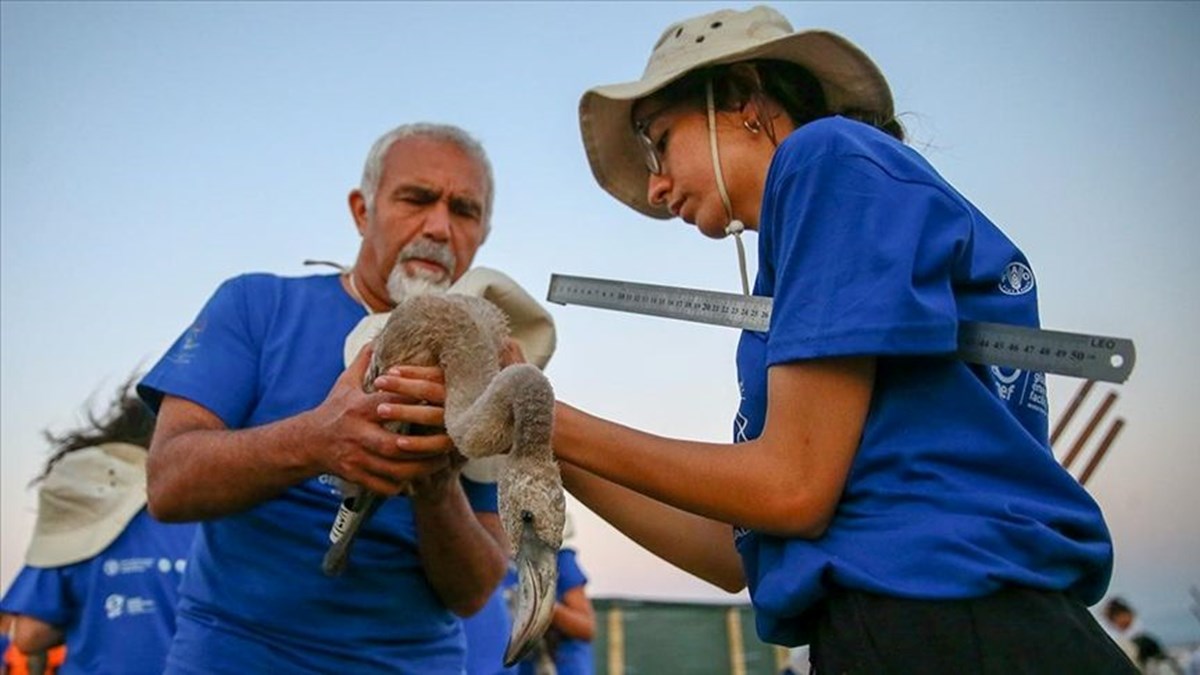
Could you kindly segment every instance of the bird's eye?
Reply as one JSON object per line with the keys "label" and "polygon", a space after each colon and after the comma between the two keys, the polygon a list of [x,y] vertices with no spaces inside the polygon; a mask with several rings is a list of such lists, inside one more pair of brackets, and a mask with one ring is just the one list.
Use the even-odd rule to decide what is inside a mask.
{"label": "bird's eye", "polygon": [[524,509],[521,513],[521,518],[522,522],[527,523],[527,524],[532,522],[534,518],[532,512]]}

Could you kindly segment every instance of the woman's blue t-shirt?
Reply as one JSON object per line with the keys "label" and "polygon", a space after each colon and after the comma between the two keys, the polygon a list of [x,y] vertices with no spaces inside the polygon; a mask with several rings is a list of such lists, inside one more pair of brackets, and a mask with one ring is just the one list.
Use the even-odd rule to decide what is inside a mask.
{"label": "woman's blue t-shirt", "polygon": [[760,222],[759,267],[754,294],[775,298],[769,331],[742,333],[737,359],[741,403],[733,424],[736,442],[760,436],[767,407],[767,373],[771,365],[849,355],[877,356],[875,387],[862,438],[831,525],[819,539],[780,538],[737,527],[734,535],[746,569],[760,635],[768,642],[792,646],[809,641],[813,606],[833,588],[846,588],[906,598],[939,599],[978,597],[1010,585],[1067,591],[1086,603],[1098,601],[1108,584],[1114,553],[1099,506],[1055,460],[1048,445],[1046,382],[1043,373],[965,363],[952,358],[962,320],[1038,326],[1036,282],[1029,262],[996,226],[948,184],[915,151],[872,127],[840,117],[811,122],[788,136],[778,147],[767,178]]}
{"label": "woman's blue t-shirt", "polygon": [[0,611],[32,617],[63,630],[68,657],[58,672],[62,675],[161,675],[176,624],[175,611],[179,586],[196,530],[194,524],[164,524],[153,519],[143,508],[107,548],[90,559],[53,569],[24,566],[0,603]]}

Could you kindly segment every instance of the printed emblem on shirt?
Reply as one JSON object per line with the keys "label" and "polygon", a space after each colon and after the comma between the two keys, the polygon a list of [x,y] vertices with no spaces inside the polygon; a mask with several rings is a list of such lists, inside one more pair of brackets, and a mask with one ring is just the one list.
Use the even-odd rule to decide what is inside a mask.
{"label": "printed emblem on shirt", "polygon": [[178,559],[172,560],[168,558],[160,558],[157,563],[158,569],[161,573],[169,573],[173,571],[181,573],[186,569],[186,560],[182,559]]}
{"label": "printed emblem on shirt", "polygon": [[1022,406],[1040,413],[1044,415],[1048,414],[1045,378],[1043,373],[1035,371],[1025,371],[1021,369],[1011,369],[998,366],[991,366],[990,370],[998,397],[1010,405]]}
{"label": "printed emblem on shirt", "polygon": [[748,418],[742,413],[742,406],[745,401],[743,382],[739,379],[738,385],[740,398],[738,410],[735,417],[734,424],[734,437],[735,443],[740,443],[748,441],[747,433],[747,429],[749,422]]}
{"label": "printed emblem on shirt", "polygon": [[200,339],[206,326],[205,320],[199,319],[191,326],[185,334],[181,342],[172,352],[169,357],[174,362],[178,364],[185,365],[191,362],[194,355],[194,351],[200,347],[201,343]]}
{"label": "printed emblem on shirt", "polygon": [[1048,415],[1048,405],[1045,373],[1034,371],[1030,386],[1029,394],[1026,398],[1025,404],[1027,408],[1039,412],[1043,415]]}
{"label": "printed emblem on shirt", "polygon": [[337,477],[331,474],[321,474],[316,479],[317,483],[325,487],[331,495],[340,496],[341,494],[340,481]]}
{"label": "printed emblem on shirt", "polygon": [[120,575],[142,573],[154,567],[156,563],[155,558],[128,558],[126,559],[109,559],[105,560],[102,566],[104,574],[110,577]]}
{"label": "printed emblem on shirt", "polygon": [[1032,290],[1035,285],[1035,280],[1031,269],[1022,262],[1012,262],[1006,268],[999,284],[999,289],[1002,293],[1013,296],[1022,295]]}
{"label": "printed emblem on shirt", "polygon": [[138,596],[128,597],[118,594],[112,594],[106,597],[104,604],[106,616],[110,621],[124,616],[133,616],[156,612],[156,604],[154,600]]}

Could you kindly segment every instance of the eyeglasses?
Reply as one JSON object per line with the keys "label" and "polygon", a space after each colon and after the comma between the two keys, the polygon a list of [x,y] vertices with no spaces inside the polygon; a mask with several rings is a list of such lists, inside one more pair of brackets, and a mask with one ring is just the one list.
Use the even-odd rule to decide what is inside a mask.
{"label": "eyeglasses", "polygon": [[[650,128],[656,119],[674,107],[669,104],[635,121],[634,126],[635,135],[643,151],[643,158],[650,175],[662,175],[664,166],[663,154],[666,150],[666,146],[669,132],[664,132],[657,142],[650,136]],[[714,105],[712,80],[708,79],[705,84],[706,88],[706,101],[710,133],[713,127]]]}
{"label": "eyeglasses", "polygon": [[653,120],[658,114],[658,112],[635,123],[635,135],[642,148],[646,167],[652,175],[661,175],[663,170],[663,162],[659,149],[649,134],[649,128]]}

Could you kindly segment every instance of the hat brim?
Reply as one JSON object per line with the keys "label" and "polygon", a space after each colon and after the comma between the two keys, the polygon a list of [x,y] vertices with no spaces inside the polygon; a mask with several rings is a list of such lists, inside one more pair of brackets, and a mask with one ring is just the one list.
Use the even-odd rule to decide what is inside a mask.
{"label": "hat brim", "polygon": [[894,114],[891,93],[883,74],[869,57],[852,43],[837,34],[820,30],[809,30],[788,35],[744,49],[716,55],[677,71],[665,73],[653,78],[592,88],[583,94],[579,106],[581,132],[585,149],[593,174],[600,185],[617,199],[645,215],[660,219],[673,217],[665,207],[650,204],[647,198],[647,184],[650,174],[645,165],[642,149],[633,132],[631,114],[635,102],[660,90],[690,72],[704,67],[758,59],[768,59],[792,62],[807,68],[821,82],[828,105],[835,112],[852,109],[872,112],[882,119],[890,119]]}
{"label": "hat brim", "polygon": [[115,541],[134,517],[144,508],[147,502],[145,488],[138,490],[130,490],[118,505],[109,512],[104,518],[73,530],[53,533],[39,532],[36,526],[33,537],[27,550],[25,561],[31,567],[47,568],[60,567],[89,559],[101,553]]}
{"label": "hat brim", "polygon": [[[129,443],[113,442],[76,450],[52,466],[39,491],[39,508],[32,539],[26,552],[25,563],[32,567],[59,567],[89,559],[99,554],[114,542],[147,503],[145,477],[146,449]],[[94,466],[99,463],[98,471],[108,470],[104,479],[119,489],[111,504],[104,504],[101,509],[78,500],[80,491],[105,490],[93,472],[81,471],[83,466]]]}

